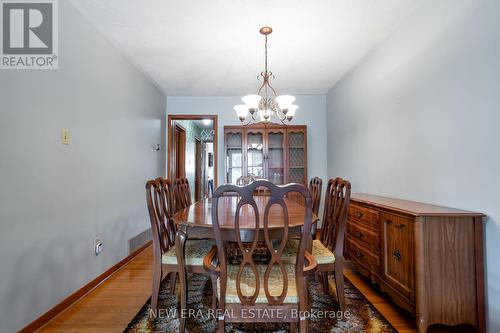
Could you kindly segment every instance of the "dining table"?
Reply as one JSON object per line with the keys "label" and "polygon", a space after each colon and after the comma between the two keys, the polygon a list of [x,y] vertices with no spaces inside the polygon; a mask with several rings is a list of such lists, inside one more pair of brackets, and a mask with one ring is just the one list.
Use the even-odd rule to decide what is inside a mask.
{"label": "dining table", "polygon": [[[179,211],[173,216],[173,220],[177,227],[175,247],[179,267],[186,267],[184,251],[186,239],[214,239],[214,234],[212,222],[212,198],[205,198]],[[219,226],[222,232],[226,234],[225,239],[236,241],[235,224],[234,222],[239,199],[238,195],[232,195],[219,198],[218,206],[219,214]],[[297,199],[285,197],[284,200],[288,215],[288,237],[300,237],[305,217],[305,207]],[[247,241],[251,242],[254,238],[256,216],[253,208],[249,204],[241,206],[239,214],[240,237],[243,242]],[[280,240],[284,230],[285,222],[284,208],[273,203],[269,211],[268,225],[270,238]],[[259,217],[260,231],[259,239],[264,240],[263,231],[264,225],[264,213],[270,197],[265,195],[253,196]],[[180,295],[180,306],[181,314],[185,312],[187,301],[187,278],[185,269],[181,269],[179,273]],[[313,225],[317,223],[318,217],[312,213],[312,221]],[[310,237],[308,248],[312,248],[312,237]]]}

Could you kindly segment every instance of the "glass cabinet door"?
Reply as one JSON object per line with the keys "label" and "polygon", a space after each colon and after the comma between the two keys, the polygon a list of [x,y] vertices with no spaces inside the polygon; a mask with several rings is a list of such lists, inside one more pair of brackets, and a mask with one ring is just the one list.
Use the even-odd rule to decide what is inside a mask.
{"label": "glass cabinet door", "polygon": [[284,184],[285,160],[284,156],[285,151],[284,147],[285,143],[285,132],[281,130],[267,130],[267,151],[265,157],[266,162],[267,166],[267,179],[275,184]]}
{"label": "glass cabinet door", "polygon": [[264,135],[263,131],[255,130],[255,131],[249,129],[246,133],[246,145],[247,159],[246,163],[247,167],[247,176],[253,176],[256,178],[265,178],[264,169]]}
{"label": "glass cabinet door", "polygon": [[227,132],[226,135],[226,181],[229,183],[236,184],[236,180],[243,175],[243,139],[242,132]]}
{"label": "glass cabinet door", "polygon": [[288,140],[288,149],[289,169],[288,182],[293,183],[307,184],[306,175],[306,157],[305,153],[306,149],[306,140],[305,133],[299,130],[295,131],[290,129],[287,134]]}

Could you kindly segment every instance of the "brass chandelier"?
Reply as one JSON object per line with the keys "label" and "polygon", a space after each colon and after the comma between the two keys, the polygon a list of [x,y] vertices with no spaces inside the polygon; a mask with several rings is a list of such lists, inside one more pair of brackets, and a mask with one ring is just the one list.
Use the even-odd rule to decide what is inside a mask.
{"label": "brass chandelier", "polygon": [[275,90],[270,84],[270,80],[275,78],[272,72],[268,70],[268,58],[267,53],[268,37],[273,31],[271,27],[265,26],[260,29],[260,33],[265,36],[265,70],[258,75],[258,79],[263,81],[257,93],[242,97],[243,104],[237,105],[233,108],[236,112],[239,119],[243,125],[248,125],[254,122],[259,122],[270,123],[275,118],[283,124],[289,123],[293,118],[299,106],[293,104],[295,97],[290,95],[282,95],[278,96]]}

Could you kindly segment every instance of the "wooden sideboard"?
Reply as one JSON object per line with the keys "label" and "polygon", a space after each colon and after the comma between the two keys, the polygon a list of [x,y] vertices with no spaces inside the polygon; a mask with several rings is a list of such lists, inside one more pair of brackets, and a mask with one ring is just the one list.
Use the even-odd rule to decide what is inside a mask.
{"label": "wooden sideboard", "polygon": [[354,194],[351,199],[347,226],[346,249],[346,257],[361,274],[371,279],[399,305],[415,316],[419,333],[424,333],[429,325],[437,323],[451,325],[466,323],[476,326],[481,332],[485,332],[485,306],[483,240],[483,224],[484,214],[415,202],[365,194]]}

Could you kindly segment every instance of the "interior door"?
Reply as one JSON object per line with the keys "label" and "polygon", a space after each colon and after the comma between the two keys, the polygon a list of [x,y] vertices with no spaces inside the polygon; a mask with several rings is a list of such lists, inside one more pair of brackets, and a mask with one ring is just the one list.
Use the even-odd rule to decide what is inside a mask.
{"label": "interior door", "polygon": [[186,139],[186,134],[185,129],[181,126],[175,123],[174,128],[173,143],[172,148],[173,146],[173,151],[171,155],[172,160],[171,165],[172,166],[171,177],[176,178],[181,178],[185,177],[186,172],[185,167],[185,161]]}

